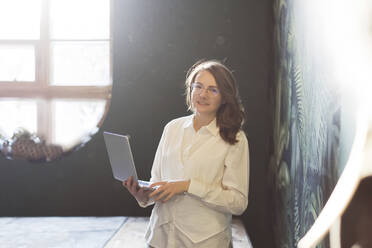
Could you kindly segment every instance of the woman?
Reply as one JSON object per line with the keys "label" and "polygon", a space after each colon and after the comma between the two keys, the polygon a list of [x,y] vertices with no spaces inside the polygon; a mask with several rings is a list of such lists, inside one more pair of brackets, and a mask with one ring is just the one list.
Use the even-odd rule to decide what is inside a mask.
{"label": "woman", "polygon": [[140,206],[145,207],[155,203],[145,237],[149,246],[158,248],[171,247],[229,247],[231,243],[231,215],[241,215],[247,207],[248,199],[249,161],[248,141],[241,128],[244,121],[244,114],[235,80],[232,74],[224,65],[216,60],[197,62],[187,73],[186,84],[186,102],[193,114],[173,120],[165,126],[155,157],[151,173],[151,187],[158,187],[152,192],[142,188],[138,190],[137,185],[131,178],[122,183],[137,200]]}

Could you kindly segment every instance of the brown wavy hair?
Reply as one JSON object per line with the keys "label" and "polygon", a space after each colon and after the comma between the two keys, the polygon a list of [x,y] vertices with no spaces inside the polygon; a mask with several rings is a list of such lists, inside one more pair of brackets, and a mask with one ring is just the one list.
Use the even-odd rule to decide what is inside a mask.
{"label": "brown wavy hair", "polygon": [[200,60],[193,65],[188,71],[186,75],[185,87],[186,99],[186,103],[188,107],[188,110],[192,110],[191,93],[192,89],[191,88],[198,73],[202,71],[207,71],[211,73],[215,79],[216,83],[221,94],[221,105],[217,111],[216,118],[217,125],[220,130],[219,132],[222,139],[230,144],[234,144],[237,142],[236,135],[242,128],[245,118],[245,114],[239,93],[236,81],[231,71],[227,67],[217,60]]}

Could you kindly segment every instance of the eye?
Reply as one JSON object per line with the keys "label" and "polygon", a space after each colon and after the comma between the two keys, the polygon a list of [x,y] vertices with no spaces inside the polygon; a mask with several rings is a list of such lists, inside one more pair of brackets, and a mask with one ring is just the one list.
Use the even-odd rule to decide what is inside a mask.
{"label": "eye", "polygon": [[209,89],[212,93],[212,94],[216,95],[219,94],[219,90],[216,88],[211,88]]}
{"label": "eye", "polygon": [[202,89],[202,85],[197,83],[194,83],[193,86],[193,88],[198,90]]}

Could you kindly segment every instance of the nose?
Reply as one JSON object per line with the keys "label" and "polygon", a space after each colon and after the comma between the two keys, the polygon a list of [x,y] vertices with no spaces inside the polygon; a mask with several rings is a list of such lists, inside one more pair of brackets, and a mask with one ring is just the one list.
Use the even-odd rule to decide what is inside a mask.
{"label": "nose", "polygon": [[203,88],[200,93],[199,95],[202,97],[207,97],[208,95],[208,89],[207,88]]}

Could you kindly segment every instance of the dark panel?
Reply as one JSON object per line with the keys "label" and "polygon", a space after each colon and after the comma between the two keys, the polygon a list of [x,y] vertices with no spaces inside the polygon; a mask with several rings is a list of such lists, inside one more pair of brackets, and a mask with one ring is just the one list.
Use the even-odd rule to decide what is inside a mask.
{"label": "dark panel", "polygon": [[372,189],[372,177],[370,176],[363,179],[360,183],[350,203],[347,207],[345,211],[342,216],[341,227],[341,248],[348,248],[354,245],[361,247],[372,247],[372,239],[371,235],[372,223],[372,215],[371,211],[372,207],[372,199],[371,195]]}

